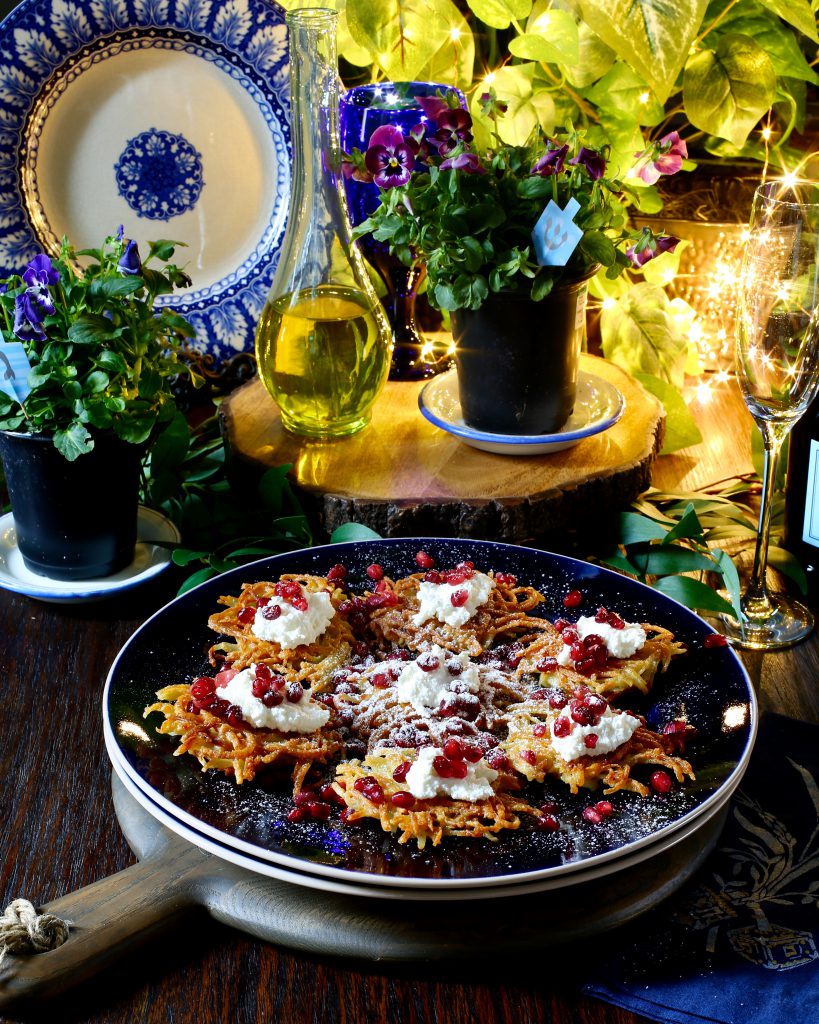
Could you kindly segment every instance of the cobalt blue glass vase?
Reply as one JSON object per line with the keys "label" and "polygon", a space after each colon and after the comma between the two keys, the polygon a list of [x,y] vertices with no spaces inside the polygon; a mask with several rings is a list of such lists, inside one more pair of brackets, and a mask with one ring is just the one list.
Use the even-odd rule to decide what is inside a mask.
{"label": "cobalt blue glass vase", "polygon": [[[450,367],[450,357],[442,347],[424,339],[416,323],[416,298],[426,273],[422,263],[417,263],[409,269],[390,253],[386,244],[365,235],[359,242],[362,252],[384,283],[387,295],[382,299],[392,330],[394,343],[390,376],[391,380],[418,380],[430,377]],[[467,107],[463,93],[455,87],[427,82],[383,82],[354,87],[340,98],[340,128],[342,149],[347,153],[356,148],[365,152],[372,133],[381,126],[390,125],[407,134],[418,124],[429,122],[429,118],[415,98],[454,94],[462,106]],[[356,226],[374,212],[379,203],[379,189],[376,184],[357,181],[351,178],[344,182],[352,225]],[[416,163],[416,170],[425,170],[423,163]]]}

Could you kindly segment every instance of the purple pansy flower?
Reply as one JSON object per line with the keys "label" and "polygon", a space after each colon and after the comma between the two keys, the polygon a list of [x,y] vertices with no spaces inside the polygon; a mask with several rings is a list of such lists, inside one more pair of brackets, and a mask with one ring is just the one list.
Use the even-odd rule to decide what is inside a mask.
{"label": "purple pansy flower", "polygon": [[475,174],[482,174],[486,173],[486,169],[482,166],[478,157],[475,153],[463,152],[455,156],[444,159],[440,165],[441,170],[449,169],[456,170],[462,170],[466,173]]}
{"label": "purple pansy flower", "polygon": [[655,237],[645,228],[641,237],[635,245],[626,249],[626,255],[635,267],[640,268],[657,256],[664,252],[673,252],[680,240],[673,236],[667,235]]}
{"label": "purple pansy flower", "polygon": [[42,320],[36,303],[30,293],[26,291],[16,296],[13,332],[20,340],[25,341],[35,339],[44,340],[46,335],[42,325]]}
{"label": "purple pansy flower", "polygon": [[124,237],[124,225],[120,224],[117,229],[116,235],[116,239],[118,242],[122,242]]}
{"label": "purple pansy flower", "polygon": [[440,156],[447,156],[451,153],[462,143],[467,144],[473,140],[472,129],[472,119],[468,112],[460,108],[454,109],[447,109],[436,118],[436,131],[429,138],[429,142],[436,147]]}
{"label": "purple pansy flower", "polygon": [[38,254],[27,266],[22,275],[22,280],[27,286],[26,293],[37,307],[46,313],[51,314],[55,311],[54,303],[48,287],[58,283],[60,278],[59,272],[53,265],[49,257],[44,254]]}
{"label": "purple pansy flower", "polygon": [[141,271],[141,262],[136,241],[132,239],[127,242],[125,250],[117,264],[117,268],[124,276],[133,276],[138,275]]}
{"label": "purple pansy flower", "polygon": [[681,168],[683,159],[688,156],[686,143],[675,130],[664,136],[646,150],[634,155],[639,159],[636,168],[636,173],[647,185],[654,185],[661,175],[668,175],[677,173]]}
{"label": "purple pansy flower", "polygon": [[430,120],[437,123],[439,117],[449,110],[447,102],[440,97],[432,96],[428,97],[416,96],[415,100],[425,113]]}
{"label": "purple pansy flower", "polygon": [[606,168],[606,162],[602,155],[598,151],[591,150],[582,145],[576,156],[568,161],[571,164],[584,166],[592,180],[598,180],[604,175]]}
{"label": "purple pansy flower", "polygon": [[561,147],[548,149],[536,162],[531,169],[530,174],[546,177],[560,173],[563,169],[566,156],[568,152],[568,144]]}
{"label": "purple pansy flower", "polygon": [[415,161],[416,149],[413,141],[408,141],[399,130],[392,126],[384,125],[375,130],[369,140],[369,146],[365,154],[365,164],[367,169],[373,176],[373,181],[380,187],[385,189],[408,184]]}

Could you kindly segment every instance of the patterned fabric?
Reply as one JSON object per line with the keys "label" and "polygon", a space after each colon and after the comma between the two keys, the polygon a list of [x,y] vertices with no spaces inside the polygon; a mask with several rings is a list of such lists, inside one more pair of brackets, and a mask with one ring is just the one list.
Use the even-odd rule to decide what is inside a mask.
{"label": "patterned fabric", "polygon": [[704,869],[677,895],[620,932],[611,947],[620,951],[583,990],[588,993],[657,1021],[685,1024],[708,1021],[717,1024],[768,1024],[815,1019],[819,987],[819,727],[776,715],[764,717],[751,763],[733,804],[726,829]]}

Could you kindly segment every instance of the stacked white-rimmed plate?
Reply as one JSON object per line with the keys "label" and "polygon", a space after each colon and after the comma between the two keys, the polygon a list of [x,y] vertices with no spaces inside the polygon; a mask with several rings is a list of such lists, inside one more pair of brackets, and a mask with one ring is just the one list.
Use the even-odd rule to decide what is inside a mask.
{"label": "stacked white-rimmed plate", "polygon": [[[660,896],[668,893],[667,869],[682,881],[678,855],[691,867],[699,863],[715,840],[730,799],[748,764],[756,729],[756,704],[748,677],[731,648],[703,646],[711,628],[690,611],[647,587],[587,563],[537,550],[477,541],[421,539],[380,541],[315,548],[254,563],[194,589],[160,611],[130,639],[112,667],[105,693],[105,739],[116,773],[132,798],[173,834],[254,875],[336,894],[399,900],[468,900],[511,897],[542,891],[565,896],[616,878],[645,878],[644,905],[653,889]],[[289,795],[284,785],[257,783],[239,786],[215,772],[201,773],[194,758],[173,756],[174,738],[161,737],[141,712],[161,686],[191,679],[206,669],[206,651],[215,638],[205,624],[221,594],[237,593],[244,582],[275,578],[286,572],[324,573],[338,561],[348,566],[350,590],[364,589],[364,567],[376,561],[394,578],[413,571],[418,548],[428,551],[441,566],[470,558],[479,569],[510,572],[547,595],[544,614],[553,618],[563,613],[562,598],[569,589],[580,589],[585,600],[578,613],[604,605],[629,619],[668,627],[688,649],[656,683],[651,695],[634,705],[653,727],[683,716],[699,731],[687,753],[698,780],[666,795],[613,794],[614,813],[599,826],[583,820],[582,808],[600,797],[578,794],[575,798],[558,782],[548,794],[558,802],[561,832],[541,832],[524,827],[497,840],[447,840],[434,850],[401,846],[374,822],[347,828],[335,816],[328,822],[288,823]]]}

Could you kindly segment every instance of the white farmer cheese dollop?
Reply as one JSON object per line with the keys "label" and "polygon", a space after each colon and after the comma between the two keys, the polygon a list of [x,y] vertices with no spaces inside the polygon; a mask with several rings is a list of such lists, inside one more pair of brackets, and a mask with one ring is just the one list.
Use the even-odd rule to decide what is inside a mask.
{"label": "white farmer cheese dollop", "polygon": [[[307,609],[302,611],[294,607],[287,599],[276,596],[271,597],[268,604],[257,609],[252,626],[252,633],[260,639],[275,642],[288,649],[312,643],[324,633],[336,612],[329,594],[324,591],[310,592],[301,586],[301,596],[307,601]],[[267,610],[274,607],[280,609],[278,617],[272,618]]]}
{"label": "white farmer cheese dollop", "polygon": [[476,763],[467,763],[467,775],[464,779],[444,778],[438,775],[433,766],[434,757],[443,756],[443,749],[436,747],[424,747],[419,750],[417,758],[407,772],[406,783],[408,791],[418,799],[430,799],[440,795],[455,799],[473,801],[490,798],[494,792],[491,784],[499,774],[482,759]]}
{"label": "white farmer cheese dollop", "polygon": [[255,676],[255,664],[250,667],[236,674],[222,687],[217,688],[217,695],[230,703],[239,707],[246,722],[255,727],[276,730],[284,732],[311,733],[325,725],[330,716],[329,710],[311,699],[309,690],[305,690],[301,699],[296,704],[285,699],[279,706],[267,708],[261,700],[253,695],[252,686]]}
{"label": "white farmer cheese dollop", "polygon": [[[420,626],[430,619],[437,618],[440,622],[456,626],[460,626],[467,622],[481,605],[485,604],[495,584],[491,578],[483,573],[476,572],[472,577],[459,584],[421,582],[418,590],[419,610],[413,617],[413,625]],[[453,594],[466,590],[467,596],[463,604],[453,606],[452,599]]]}

